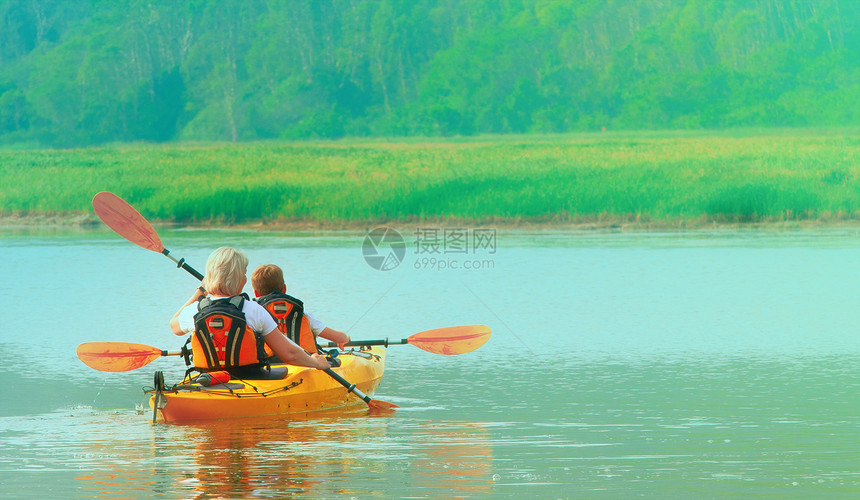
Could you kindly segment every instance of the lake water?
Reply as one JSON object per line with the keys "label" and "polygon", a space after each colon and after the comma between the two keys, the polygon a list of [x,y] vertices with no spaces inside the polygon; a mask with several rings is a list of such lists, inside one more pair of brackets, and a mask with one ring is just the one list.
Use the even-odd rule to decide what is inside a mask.
{"label": "lake water", "polygon": [[499,230],[492,241],[466,228],[463,240],[434,240],[428,228],[399,228],[408,246],[398,267],[378,272],[364,259],[364,233],[303,234],[160,229],[166,248],[202,272],[209,252],[220,245],[236,245],[248,254],[252,266],[272,262],[286,268],[289,290],[332,327],[347,330],[354,339],[401,338],[429,328],[476,323],[491,325],[494,337],[479,350],[459,356],[438,356],[407,345],[390,347],[385,377],[375,397],[402,406],[393,415],[371,415],[363,408],[295,417],[224,421],[193,425],[153,425],[142,388],[151,384],[154,370],[163,370],[170,384],[186,367],[177,357],[162,358],[136,371],[116,374],[93,371],[75,357],[75,346],[88,341],[137,342],[175,351],[183,341],[169,332],[167,322],[198,283],[163,256],[137,247],[108,230],[0,229],[0,306],[3,314],[0,407],[0,498],[287,498],[716,498],[738,496],[781,498],[855,498],[860,496],[860,334],[860,235],[855,229],[811,231],[726,231],[682,233],[526,232]]}

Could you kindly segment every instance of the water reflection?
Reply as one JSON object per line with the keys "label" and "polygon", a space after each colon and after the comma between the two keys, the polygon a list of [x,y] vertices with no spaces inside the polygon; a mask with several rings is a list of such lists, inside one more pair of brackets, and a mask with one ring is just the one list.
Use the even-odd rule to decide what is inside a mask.
{"label": "water reflection", "polygon": [[81,490],[94,497],[137,497],[181,494],[185,498],[209,498],[288,497],[319,498],[335,495],[377,495],[394,492],[425,491],[432,497],[482,497],[491,489],[492,435],[483,425],[459,422],[399,421],[391,417],[375,418],[364,409],[327,411],[324,417],[312,414],[290,419],[236,419],[179,426],[156,425],[148,428],[148,438],[142,433],[119,437],[109,430],[90,429],[80,437],[84,448],[77,454],[98,465],[76,475]]}
{"label": "water reflection", "polygon": [[307,493],[324,480],[324,472],[348,467],[348,458],[336,464],[327,461],[323,449],[327,442],[343,443],[359,439],[378,439],[384,436],[385,427],[366,427],[357,432],[354,423],[365,415],[366,411],[350,409],[326,413],[326,417],[294,415],[291,419],[277,418],[232,419],[179,426],[154,425],[149,426],[142,420],[136,424],[147,429],[149,435],[118,439],[115,435],[101,436],[97,429],[87,439],[84,454],[101,459],[102,466],[77,477],[85,489],[99,496],[142,495],[144,491],[154,494],[185,491],[190,498],[236,497],[259,496],[260,492]]}
{"label": "water reflection", "polygon": [[420,425],[421,431],[415,434],[413,449],[420,452],[411,465],[415,476],[416,487],[437,490],[447,493],[434,493],[435,496],[447,496],[461,498],[466,494],[479,497],[491,490],[492,464],[493,457],[490,432],[484,425],[476,423],[438,422],[425,422]]}
{"label": "water reflection", "polygon": [[314,487],[322,482],[309,472],[321,470],[321,457],[314,452],[298,452],[310,443],[321,443],[329,439],[341,441],[350,438],[350,434],[342,431],[332,432],[324,426],[305,425],[291,422],[268,422],[256,419],[233,422],[222,422],[202,425],[196,429],[197,436],[192,452],[195,458],[196,472],[193,477],[183,480],[183,488],[192,489],[194,498],[208,498],[225,495],[242,498],[248,497],[261,490],[276,491],[285,494],[308,494]]}

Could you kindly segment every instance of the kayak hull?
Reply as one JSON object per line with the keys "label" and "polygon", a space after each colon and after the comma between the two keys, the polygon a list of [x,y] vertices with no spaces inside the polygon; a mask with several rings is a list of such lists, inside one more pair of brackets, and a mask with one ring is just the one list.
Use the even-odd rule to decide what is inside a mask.
{"label": "kayak hull", "polygon": [[[228,383],[204,387],[197,384],[189,384],[188,380],[164,391],[157,413],[160,421],[167,423],[188,421],[301,413],[366,404],[362,399],[351,393],[324,371],[291,365],[273,365],[273,372],[279,367],[287,367],[286,377],[275,380],[232,380]],[[372,395],[381,381],[384,369],[386,351],[381,346],[358,352],[346,353],[338,357],[342,365],[332,369],[367,395]],[[151,410],[155,405],[155,395],[149,401]]]}

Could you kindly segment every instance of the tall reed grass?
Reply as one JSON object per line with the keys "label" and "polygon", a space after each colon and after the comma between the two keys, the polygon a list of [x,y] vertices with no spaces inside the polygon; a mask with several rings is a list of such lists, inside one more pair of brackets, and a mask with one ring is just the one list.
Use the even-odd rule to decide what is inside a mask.
{"label": "tall reed grass", "polygon": [[451,218],[467,220],[510,219],[557,221],[624,220],[654,221],[667,220],[744,221],[860,218],[860,135],[847,132],[778,131],[742,134],[606,134],[545,137],[479,138],[469,140],[380,142],[122,145],[74,150],[0,152],[0,214],[87,213],[94,193],[107,189],[125,198],[149,218],[190,223],[244,223],[260,221],[299,220],[339,223]]}

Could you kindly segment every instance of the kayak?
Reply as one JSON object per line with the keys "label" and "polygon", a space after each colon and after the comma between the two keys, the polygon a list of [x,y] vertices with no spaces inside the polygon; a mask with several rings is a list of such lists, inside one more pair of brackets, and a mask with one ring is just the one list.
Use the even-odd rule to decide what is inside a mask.
{"label": "kayak", "polygon": [[[178,384],[158,390],[158,381],[149,402],[151,409],[162,422],[169,423],[209,419],[262,416],[309,412],[365,404],[365,402],[324,371],[300,366],[277,364],[272,366],[269,380],[232,379],[226,382],[207,386],[198,382],[201,378],[187,377]],[[349,350],[336,357],[342,364],[332,370],[366,394],[372,394],[380,383],[383,376],[386,352],[384,347],[377,346],[358,350]],[[161,375],[157,371],[156,380]]]}

